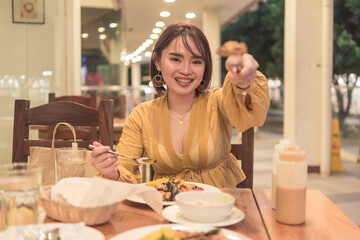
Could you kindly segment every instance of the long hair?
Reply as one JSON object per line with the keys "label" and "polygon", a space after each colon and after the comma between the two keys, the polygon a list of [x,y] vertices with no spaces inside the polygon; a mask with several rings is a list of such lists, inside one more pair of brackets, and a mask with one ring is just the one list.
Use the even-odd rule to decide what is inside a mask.
{"label": "long hair", "polygon": [[[180,22],[178,23],[174,23],[168,26],[162,33],[156,43],[153,52],[150,64],[150,68],[151,80],[155,75],[159,74],[155,65],[155,61],[161,58],[162,52],[174,39],[180,36],[184,45],[191,54],[195,55],[190,47],[188,38],[190,38],[195,44],[197,48],[201,55],[204,59],[205,64],[205,68],[203,78],[203,84],[201,84],[201,90],[203,91],[209,88],[212,72],[212,62],[211,53],[208,41],[204,34],[198,27],[194,25],[189,23]],[[165,94],[166,90],[164,87],[154,87],[156,91],[159,96]],[[201,92],[196,88],[196,96]],[[154,58],[154,53],[156,54]]]}

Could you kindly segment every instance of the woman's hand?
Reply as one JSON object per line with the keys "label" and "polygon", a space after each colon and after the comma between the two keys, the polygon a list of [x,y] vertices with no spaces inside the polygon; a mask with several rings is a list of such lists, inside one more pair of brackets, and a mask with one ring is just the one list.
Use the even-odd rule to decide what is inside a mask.
{"label": "woman's hand", "polygon": [[119,177],[119,173],[117,168],[118,164],[118,161],[117,156],[111,153],[107,152],[111,148],[108,146],[104,146],[99,143],[95,141],[93,145],[97,147],[91,152],[91,163],[95,168],[98,171],[103,175],[103,177],[114,180],[117,180]]}
{"label": "woman's hand", "polygon": [[234,84],[238,87],[242,89],[245,89],[249,87],[251,83],[255,82],[256,72],[257,68],[258,70],[259,65],[257,61],[253,58],[253,56],[247,53],[245,53],[241,55],[232,55],[228,57],[225,63],[225,66],[228,71],[231,72],[231,79]]}

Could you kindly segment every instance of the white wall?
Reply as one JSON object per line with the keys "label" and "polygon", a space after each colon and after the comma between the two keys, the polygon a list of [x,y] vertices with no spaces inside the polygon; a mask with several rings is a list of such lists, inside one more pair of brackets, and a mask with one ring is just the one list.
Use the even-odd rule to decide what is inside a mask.
{"label": "white wall", "polygon": [[[21,24],[12,22],[12,1],[0,1],[0,105],[0,163],[11,162],[12,150],[13,115],[14,99],[29,99],[31,102],[31,106],[35,106],[47,102],[48,92],[56,90],[58,94],[64,93],[67,88],[65,78],[66,74],[65,61],[65,8],[64,1],[48,0],[45,3],[45,24]],[[51,71],[53,76],[43,76],[43,71]]]}
{"label": "white wall", "polygon": [[320,166],[322,173],[328,173],[330,157],[330,125],[331,119],[330,102],[330,88],[332,68],[331,62],[332,50],[332,0],[327,1],[314,1],[310,0],[296,1],[285,1],[285,31],[284,54],[284,80],[285,84],[284,95],[284,135],[289,137],[293,140],[305,150],[307,154],[307,161],[310,166]]}

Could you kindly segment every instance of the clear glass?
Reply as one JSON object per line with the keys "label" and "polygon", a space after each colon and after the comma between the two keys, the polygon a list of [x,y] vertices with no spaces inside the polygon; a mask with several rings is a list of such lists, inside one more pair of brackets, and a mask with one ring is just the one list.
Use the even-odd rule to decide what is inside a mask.
{"label": "clear glass", "polygon": [[37,224],[38,220],[38,203],[39,191],[42,179],[42,167],[36,164],[20,163],[14,163],[12,164],[8,164],[0,165],[0,188],[1,210],[1,218],[0,229],[6,230],[5,229],[10,226],[16,225]]}
{"label": "clear glass", "polygon": [[56,176],[55,178],[56,182],[64,178],[75,177],[84,177],[85,175],[86,159],[86,149],[82,148],[79,148],[76,150],[70,147],[68,148],[63,148],[57,149],[55,150],[56,170]]}

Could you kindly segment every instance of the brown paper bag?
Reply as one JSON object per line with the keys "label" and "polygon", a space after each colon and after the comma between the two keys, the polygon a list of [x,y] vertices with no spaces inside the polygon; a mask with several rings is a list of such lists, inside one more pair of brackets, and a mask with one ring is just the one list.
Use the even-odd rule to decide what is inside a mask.
{"label": "brown paper bag", "polygon": [[[74,142],[76,143],[76,134],[74,129],[69,123],[61,122],[55,126],[53,135],[52,144],[52,148],[44,147],[30,147],[29,163],[35,163],[40,165],[43,167],[42,174],[42,184],[51,184],[55,183],[55,150],[54,146],[55,136],[56,131],[59,125],[66,125],[72,130],[74,138]],[[86,158],[85,177],[91,177],[95,176],[97,172],[95,168],[91,165],[90,161],[91,157],[91,151],[87,150]]]}

